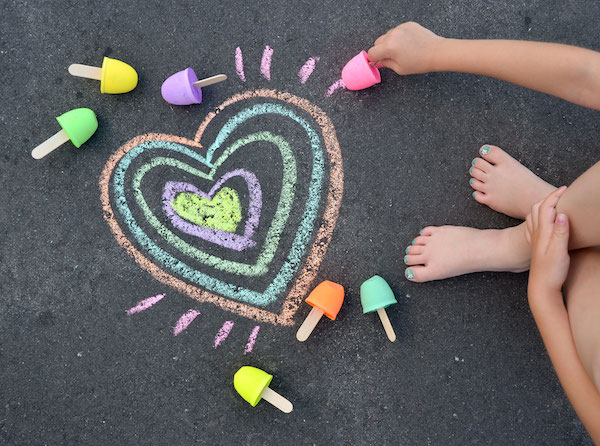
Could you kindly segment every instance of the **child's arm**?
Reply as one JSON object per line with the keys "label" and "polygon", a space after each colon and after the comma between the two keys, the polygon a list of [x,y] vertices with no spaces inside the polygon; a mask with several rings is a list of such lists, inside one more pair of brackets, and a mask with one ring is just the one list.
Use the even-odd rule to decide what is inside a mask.
{"label": "child's arm", "polygon": [[587,107],[600,110],[600,53],[579,47],[551,43],[502,40],[471,40],[449,39],[438,36],[414,22],[407,22],[391,30],[377,39],[368,54],[371,61],[392,69],[399,74],[412,74],[439,71],[455,71],[490,76],[562,98],[571,102]]}
{"label": "child's arm", "polygon": [[556,215],[555,205],[566,188],[563,187],[549,195],[543,203],[535,205],[527,221],[532,245],[532,259],[528,289],[529,304],[547,350],[562,386],[576,412],[596,444],[600,444],[600,393],[585,370],[577,353],[568,316],[561,291],[562,286],[567,276],[569,265],[568,243],[569,235],[569,226],[567,216],[563,214]]}

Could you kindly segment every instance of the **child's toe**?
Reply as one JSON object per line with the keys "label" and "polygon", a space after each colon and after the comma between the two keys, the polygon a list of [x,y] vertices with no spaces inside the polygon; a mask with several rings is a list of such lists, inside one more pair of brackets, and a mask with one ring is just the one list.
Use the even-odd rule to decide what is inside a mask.
{"label": "child's toe", "polygon": [[425,251],[425,246],[423,245],[411,245],[406,248],[405,253],[405,254],[416,255],[421,254]]}
{"label": "child's toe", "polygon": [[492,164],[496,164],[500,162],[506,158],[510,156],[500,148],[492,145],[486,144],[480,148],[479,153],[482,158],[488,162]]}
{"label": "child's toe", "polygon": [[483,171],[480,169],[476,169],[478,168],[471,167],[469,170],[469,175],[470,173],[471,177],[481,181],[485,181],[487,176],[487,174]]}
{"label": "child's toe", "polygon": [[432,235],[436,228],[437,227],[432,226],[428,226],[424,228],[423,228],[420,233],[421,235],[430,236]]}
{"label": "child's toe", "polygon": [[482,158],[474,158],[471,163],[473,168],[482,170],[484,172],[488,172],[494,166]]}
{"label": "child's toe", "polygon": [[473,178],[472,177],[469,181],[469,183],[474,190],[479,191],[485,192],[485,183]]}
{"label": "child's toe", "polygon": [[423,236],[419,236],[412,240],[411,245],[425,245],[429,237],[430,236],[421,235]]}
{"label": "child's toe", "polygon": [[420,265],[411,266],[405,270],[405,278],[411,281],[416,282],[425,282],[431,280],[427,267]]}
{"label": "child's toe", "polygon": [[476,201],[482,204],[487,204],[488,200],[488,195],[483,192],[479,190],[475,190],[472,194],[472,196],[475,200]]}
{"label": "child's toe", "polygon": [[422,265],[424,262],[424,256],[421,254],[417,255],[405,255],[404,258],[404,262],[405,264],[410,266],[415,265]]}

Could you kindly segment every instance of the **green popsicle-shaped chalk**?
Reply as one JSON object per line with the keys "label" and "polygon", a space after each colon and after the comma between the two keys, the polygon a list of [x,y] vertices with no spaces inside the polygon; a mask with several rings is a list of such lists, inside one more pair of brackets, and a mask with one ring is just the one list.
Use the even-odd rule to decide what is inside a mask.
{"label": "green popsicle-shaped chalk", "polygon": [[85,108],[79,108],[68,111],[56,118],[62,129],[53,136],[36,147],[32,152],[33,158],[38,159],[42,158],[69,140],[78,148],[90,138],[94,134],[98,127],[97,119],[95,114],[91,109]]}
{"label": "green popsicle-shaped chalk", "polygon": [[361,302],[364,314],[377,311],[390,341],[394,342],[396,338],[395,333],[385,310],[389,306],[397,303],[394,294],[389,285],[382,277],[376,275],[362,283],[360,288]]}

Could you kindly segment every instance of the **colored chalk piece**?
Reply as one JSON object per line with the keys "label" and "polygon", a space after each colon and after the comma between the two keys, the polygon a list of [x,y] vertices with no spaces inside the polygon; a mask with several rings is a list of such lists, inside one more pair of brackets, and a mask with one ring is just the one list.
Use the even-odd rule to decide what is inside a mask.
{"label": "colored chalk piece", "polygon": [[362,283],[360,288],[361,302],[364,314],[377,311],[388,338],[393,343],[396,339],[396,335],[390,322],[385,309],[391,305],[397,303],[394,295],[389,285],[384,279],[376,275]]}
{"label": "colored chalk piece", "polygon": [[344,67],[342,71],[342,80],[348,90],[361,90],[372,86],[381,82],[381,77],[378,69],[370,64],[366,51],[362,51],[350,60]]}
{"label": "colored chalk piece", "polygon": [[268,387],[273,377],[273,376],[260,369],[250,366],[243,366],[238,370],[234,376],[234,388],[239,393],[242,398],[255,407],[261,399],[264,399],[285,413],[289,413],[293,410],[293,406],[291,402]]}
{"label": "colored chalk piece", "polygon": [[202,93],[201,88],[227,80],[227,76],[223,74],[216,75],[199,81],[192,67],[186,69],[173,74],[164,81],[161,87],[161,96],[169,103],[175,105],[185,105],[198,104],[202,102]]}
{"label": "colored chalk piece", "polygon": [[301,342],[306,341],[321,318],[325,314],[330,320],[335,320],[344,300],[344,289],[342,285],[329,281],[324,281],[317,286],[310,294],[305,302],[313,307],[309,314],[297,332],[297,339]]}
{"label": "colored chalk piece", "polygon": [[70,140],[77,149],[92,136],[98,127],[97,119],[95,114],[91,109],[85,108],[78,108],[69,111],[56,118],[62,129],[54,135],[33,149],[32,153],[32,157],[36,159],[41,159],[66,142]]}
{"label": "colored chalk piece", "polygon": [[128,92],[132,90],[137,86],[138,80],[138,74],[130,65],[118,60],[105,57],[101,68],[86,65],[76,64],[70,65],[68,69],[69,73],[74,76],[98,80],[100,81],[100,89],[101,93],[114,94],[119,94]]}

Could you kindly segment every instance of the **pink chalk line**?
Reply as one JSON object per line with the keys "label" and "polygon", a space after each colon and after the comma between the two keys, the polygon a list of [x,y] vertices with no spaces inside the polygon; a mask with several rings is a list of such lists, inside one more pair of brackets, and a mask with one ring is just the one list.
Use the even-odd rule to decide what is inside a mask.
{"label": "pink chalk line", "polygon": [[220,329],[215,337],[214,344],[213,348],[215,349],[228,337],[230,332],[234,325],[234,321],[226,321]]}
{"label": "pink chalk line", "polygon": [[166,294],[161,294],[145,299],[139,302],[133,307],[125,311],[129,315],[141,312],[149,308],[164,298]]}
{"label": "pink chalk line", "polygon": [[330,86],[325,95],[327,97],[331,96],[335,90],[342,88],[346,88],[346,87],[342,79],[340,79]]}
{"label": "pink chalk line", "polygon": [[240,47],[237,47],[235,51],[235,60],[236,72],[240,79],[241,79],[244,83],[246,79],[245,77],[243,59],[242,51]]}
{"label": "pink chalk line", "polygon": [[320,57],[312,57],[307,60],[298,73],[300,80],[301,84],[305,84],[308,79],[314,70],[317,62],[320,60]]}
{"label": "pink chalk line", "polygon": [[248,342],[245,347],[244,352],[244,356],[248,353],[252,352],[255,343],[260,329],[260,326],[256,325],[258,326],[255,326],[250,335],[248,339]]}
{"label": "pink chalk line", "polygon": [[269,45],[266,45],[266,46],[263,53],[261,64],[261,73],[266,79],[270,81],[271,76],[270,78],[271,61],[273,53],[273,49],[271,49]]}
{"label": "pink chalk line", "polygon": [[173,335],[176,336],[185,330],[186,330],[189,325],[193,322],[196,317],[200,315],[200,312],[190,309],[189,311],[181,316],[177,322],[173,330]]}

